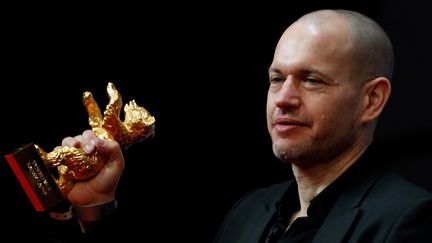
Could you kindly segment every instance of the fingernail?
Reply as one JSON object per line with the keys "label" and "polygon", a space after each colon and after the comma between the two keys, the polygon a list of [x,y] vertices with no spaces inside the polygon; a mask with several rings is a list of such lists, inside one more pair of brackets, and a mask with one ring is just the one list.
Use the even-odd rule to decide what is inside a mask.
{"label": "fingernail", "polygon": [[87,144],[84,146],[85,153],[86,152],[87,153],[91,153],[93,151],[94,147],[95,146],[91,143]]}
{"label": "fingernail", "polygon": [[101,139],[99,139],[97,140],[98,146],[104,146],[105,144],[105,140]]}

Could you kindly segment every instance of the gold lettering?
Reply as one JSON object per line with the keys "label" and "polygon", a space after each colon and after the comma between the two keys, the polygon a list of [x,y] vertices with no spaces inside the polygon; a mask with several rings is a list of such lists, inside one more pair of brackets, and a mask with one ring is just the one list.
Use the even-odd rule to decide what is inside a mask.
{"label": "gold lettering", "polygon": [[45,177],[39,166],[35,160],[25,163],[31,175],[36,182],[36,185],[39,190],[43,195],[47,195],[49,191],[53,190],[52,189]]}
{"label": "gold lettering", "polygon": [[27,167],[29,170],[33,178],[37,181],[39,180],[39,179],[35,171],[34,170],[34,169],[30,163],[26,163]]}
{"label": "gold lettering", "polygon": [[44,185],[47,191],[53,190],[52,189],[50,185],[46,179],[43,181],[43,183]]}

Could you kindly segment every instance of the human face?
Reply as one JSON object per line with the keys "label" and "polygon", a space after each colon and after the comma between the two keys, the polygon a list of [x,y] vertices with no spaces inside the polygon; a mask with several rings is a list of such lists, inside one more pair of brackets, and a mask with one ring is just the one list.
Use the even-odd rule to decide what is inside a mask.
{"label": "human face", "polygon": [[351,54],[352,45],[347,27],[344,23],[336,21],[329,25],[317,25],[309,23],[295,23],[285,31],[276,48],[273,61],[269,70],[270,87],[268,91],[267,106],[267,117],[268,129],[272,139],[275,155],[282,160],[291,163],[309,163],[332,160],[337,156],[353,147],[360,134],[361,100],[361,84],[350,75],[354,66]]}

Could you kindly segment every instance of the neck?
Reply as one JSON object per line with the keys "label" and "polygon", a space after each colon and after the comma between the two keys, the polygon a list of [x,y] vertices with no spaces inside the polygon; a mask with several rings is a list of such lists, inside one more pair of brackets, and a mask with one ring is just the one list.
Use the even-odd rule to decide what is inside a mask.
{"label": "neck", "polygon": [[311,163],[309,164],[305,163],[297,164],[293,163],[292,168],[298,187],[299,198],[301,208],[297,215],[299,217],[307,216],[307,210],[311,200],[316,196],[341,175],[351,166],[354,164],[367,148],[369,144],[364,144],[363,146],[357,145],[350,150],[331,160],[318,163]]}

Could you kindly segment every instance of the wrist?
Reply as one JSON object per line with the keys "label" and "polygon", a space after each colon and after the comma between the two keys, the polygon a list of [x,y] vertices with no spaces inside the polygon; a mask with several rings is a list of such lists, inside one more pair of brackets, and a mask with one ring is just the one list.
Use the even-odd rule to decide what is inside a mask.
{"label": "wrist", "polygon": [[80,222],[91,222],[101,220],[106,218],[112,215],[115,211],[117,207],[117,200],[113,200],[106,203],[86,206],[74,206],[73,209],[74,214]]}
{"label": "wrist", "polygon": [[106,203],[84,206],[79,206],[68,204],[63,204],[57,207],[53,210],[49,212],[49,216],[55,220],[64,221],[71,219],[75,217],[78,221],[82,232],[85,233],[94,226],[97,222],[105,219],[113,215],[117,207],[117,200],[114,199]]}
{"label": "wrist", "polygon": [[73,211],[78,220],[82,232],[84,233],[91,229],[97,222],[107,218],[111,216],[115,211],[117,207],[117,200],[112,200],[112,201],[102,204],[86,206],[75,206]]}

